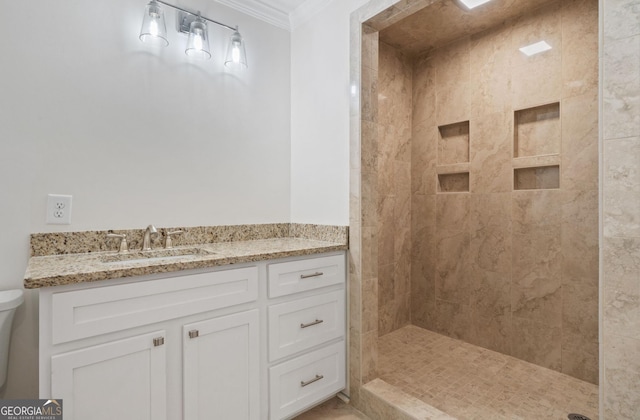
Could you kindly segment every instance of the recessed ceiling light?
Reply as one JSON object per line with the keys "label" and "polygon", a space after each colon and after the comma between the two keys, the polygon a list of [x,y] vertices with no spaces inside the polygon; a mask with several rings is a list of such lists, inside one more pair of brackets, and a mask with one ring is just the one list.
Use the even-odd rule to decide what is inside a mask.
{"label": "recessed ceiling light", "polygon": [[469,10],[491,1],[492,0],[460,0]]}
{"label": "recessed ceiling light", "polygon": [[539,41],[539,42],[520,48],[519,50],[525,54],[525,55],[530,56],[552,49],[552,48],[547,42],[543,41]]}

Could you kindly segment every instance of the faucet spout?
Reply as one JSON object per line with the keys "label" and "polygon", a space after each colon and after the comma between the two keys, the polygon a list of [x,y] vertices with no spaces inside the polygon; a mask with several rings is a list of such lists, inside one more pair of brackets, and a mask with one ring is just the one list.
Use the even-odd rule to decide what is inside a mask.
{"label": "faucet spout", "polygon": [[152,225],[150,225],[146,228],[143,239],[142,251],[148,251],[152,250],[151,245],[151,235],[155,235],[158,233],[156,228]]}

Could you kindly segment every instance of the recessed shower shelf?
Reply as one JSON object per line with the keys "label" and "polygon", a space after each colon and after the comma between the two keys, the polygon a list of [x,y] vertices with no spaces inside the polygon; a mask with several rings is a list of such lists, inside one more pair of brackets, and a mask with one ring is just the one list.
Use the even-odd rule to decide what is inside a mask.
{"label": "recessed shower shelf", "polygon": [[561,158],[559,154],[549,154],[551,155],[546,155],[523,157],[518,157],[513,159],[513,168],[530,168],[539,167],[556,166],[560,165]]}
{"label": "recessed shower shelf", "polygon": [[436,165],[436,170],[437,174],[451,174],[468,173],[470,165],[469,163],[456,163],[458,164],[440,165]]}
{"label": "recessed shower shelf", "polygon": [[559,189],[559,165],[551,165],[549,166],[514,168],[514,190],[527,190],[550,189]]}
{"label": "recessed shower shelf", "polygon": [[514,158],[527,157],[556,154],[560,152],[561,134],[560,105],[559,101],[548,104],[515,111],[514,114]]}
{"label": "recessed shower shelf", "polygon": [[437,176],[437,193],[452,193],[469,192],[469,172],[449,173],[439,173]]}
{"label": "recessed shower shelf", "polygon": [[469,125],[469,120],[446,125],[438,126],[439,137],[438,142],[437,164],[442,165],[446,165],[464,163],[468,163],[470,154],[469,147],[470,134]]}

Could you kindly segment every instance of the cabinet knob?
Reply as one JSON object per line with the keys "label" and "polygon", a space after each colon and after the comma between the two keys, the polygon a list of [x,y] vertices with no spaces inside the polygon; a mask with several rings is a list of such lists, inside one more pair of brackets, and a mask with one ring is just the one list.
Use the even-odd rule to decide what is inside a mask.
{"label": "cabinet knob", "polygon": [[153,339],[153,345],[156,347],[163,345],[164,345],[165,340],[164,337],[158,337]]}
{"label": "cabinet knob", "polygon": [[188,334],[190,339],[193,339],[198,337],[199,335],[199,331],[197,330],[190,330]]}

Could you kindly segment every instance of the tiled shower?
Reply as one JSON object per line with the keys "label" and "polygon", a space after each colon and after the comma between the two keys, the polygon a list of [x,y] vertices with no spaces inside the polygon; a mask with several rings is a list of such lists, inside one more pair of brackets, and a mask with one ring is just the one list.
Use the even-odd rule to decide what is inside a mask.
{"label": "tiled shower", "polygon": [[[410,17],[379,32],[373,27],[363,27],[363,85],[371,86],[370,95],[363,91],[362,128],[363,262],[370,256],[374,264],[369,274],[363,264],[363,290],[377,291],[377,316],[363,318],[365,357],[367,343],[410,324],[551,369],[594,384],[598,384],[598,0],[560,0],[537,3],[537,8],[470,32],[462,32],[443,42],[424,43],[418,39],[419,17]],[[529,58],[517,49],[544,38],[554,48]],[[437,8],[446,17],[453,2],[433,2],[431,13]],[[374,364],[363,363],[363,378],[377,377]],[[367,334],[367,320],[378,323]],[[376,284],[367,285],[368,273]]]}

